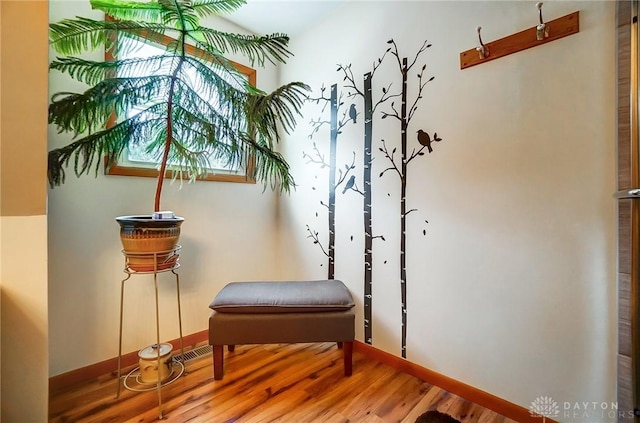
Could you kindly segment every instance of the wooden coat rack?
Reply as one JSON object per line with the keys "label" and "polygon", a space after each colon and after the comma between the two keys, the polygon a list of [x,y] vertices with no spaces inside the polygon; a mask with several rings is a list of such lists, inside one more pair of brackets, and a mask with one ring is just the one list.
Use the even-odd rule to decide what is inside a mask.
{"label": "wooden coat rack", "polygon": [[[514,53],[533,47],[547,43],[579,32],[579,11],[570,14],[545,23],[542,22],[542,15],[540,9],[540,18],[541,24],[533,27],[497,40],[484,44],[480,36],[480,27],[477,28],[480,42],[480,46],[465,51],[460,53],[460,70],[465,69],[469,67],[481,64]],[[537,34],[542,26],[546,36],[542,39],[538,39]],[[537,8],[541,9],[541,2]]]}

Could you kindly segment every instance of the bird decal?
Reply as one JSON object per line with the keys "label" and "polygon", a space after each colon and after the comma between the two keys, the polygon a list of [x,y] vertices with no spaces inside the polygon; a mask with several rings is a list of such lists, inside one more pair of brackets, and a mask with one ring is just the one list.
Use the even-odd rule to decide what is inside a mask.
{"label": "bird decal", "polygon": [[347,182],[343,190],[342,194],[345,194],[347,190],[352,189],[355,183],[355,177],[356,176],[352,175]]}
{"label": "bird decal", "polygon": [[431,146],[432,141],[433,141],[437,142],[441,141],[442,139],[438,137],[437,133],[434,133],[434,137],[433,140],[431,139],[430,135],[422,130],[418,130],[417,133],[417,139],[420,144],[427,147],[429,153],[432,153],[433,149]]}
{"label": "bird decal", "polygon": [[356,123],[357,115],[357,111],[355,105],[356,104],[351,104],[349,111],[349,116],[352,120],[354,124]]}

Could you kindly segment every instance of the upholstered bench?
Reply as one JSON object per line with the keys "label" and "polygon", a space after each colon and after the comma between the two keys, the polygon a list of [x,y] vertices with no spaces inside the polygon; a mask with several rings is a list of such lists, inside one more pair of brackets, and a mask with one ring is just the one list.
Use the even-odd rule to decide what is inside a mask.
{"label": "upholstered bench", "polygon": [[224,345],[228,346],[229,351],[233,351],[235,345],[250,344],[300,343],[323,342],[337,342],[339,348],[343,349],[344,374],[349,377],[352,372],[352,352],[355,329],[354,325],[353,298],[344,284],[337,280],[314,281],[242,282],[231,282],[222,289],[209,306],[213,311],[209,319],[209,343],[213,348],[214,379],[218,380],[222,379],[224,370]]}

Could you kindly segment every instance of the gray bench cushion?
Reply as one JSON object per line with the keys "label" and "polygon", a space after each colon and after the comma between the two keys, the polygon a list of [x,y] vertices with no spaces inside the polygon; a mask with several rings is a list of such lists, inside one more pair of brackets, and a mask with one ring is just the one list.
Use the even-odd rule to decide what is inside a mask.
{"label": "gray bench cushion", "polygon": [[355,305],[352,297],[344,283],[338,280],[321,280],[317,281],[233,282],[226,285],[218,294],[208,307],[220,313],[296,313],[350,310]]}

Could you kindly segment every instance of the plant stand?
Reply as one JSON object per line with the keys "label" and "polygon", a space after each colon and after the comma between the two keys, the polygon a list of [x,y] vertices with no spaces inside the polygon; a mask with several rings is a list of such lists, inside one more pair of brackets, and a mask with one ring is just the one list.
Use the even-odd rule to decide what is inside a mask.
{"label": "plant stand", "polygon": [[[118,368],[117,372],[118,386],[116,398],[120,395],[122,384],[128,389],[137,392],[157,389],[159,419],[163,419],[161,388],[178,379],[184,372],[184,351],[181,314],[179,275],[176,271],[180,266],[178,258],[181,246],[177,245],[173,250],[141,253],[131,253],[124,250],[125,262],[124,272],[128,275],[121,282],[119,338]],[[160,353],[160,348],[156,348],[158,352],[157,362],[158,374],[157,383],[143,388],[138,387],[126,382],[131,378],[136,378],[137,367],[127,374],[123,382],[121,384],[122,372],[122,342],[125,284],[133,275],[153,275],[155,294],[156,334],[156,345],[160,346],[159,302],[158,297],[158,273],[171,272],[175,277],[177,298],[178,318],[181,355],[180,361],[176,363],[171,357],[171,374],[165,381],[161,380],[160,375],[161,358]],[[151,269],[142,271],[132,269],[130,262],[139,262],[140,259],[153,259]],[[165,266],[167,262],[171,263],[170,267]]]}

